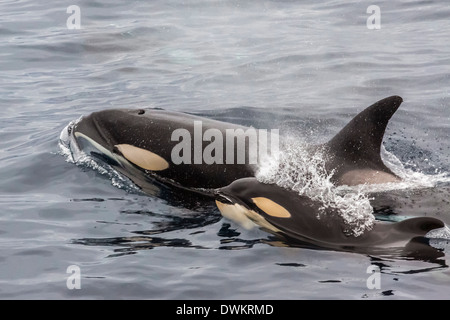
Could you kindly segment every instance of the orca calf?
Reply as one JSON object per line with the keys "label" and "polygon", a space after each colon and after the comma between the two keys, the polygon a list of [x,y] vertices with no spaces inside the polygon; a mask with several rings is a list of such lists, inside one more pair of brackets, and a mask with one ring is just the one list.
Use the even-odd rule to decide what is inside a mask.
{"label": "orca calf", "polygon": [[376,221],[372,227],[358,236],[349,235],[346,231],[346,225],[335,209],[329,208],[321,214],[322,203],[300,195],[294,191],[286,189],[274,184],[265,184],[260,182],[255,178],[242,178],[225,187],[216,190],[216,203],[223,216],[238,223],[245,228],[250,228],[256,224],[271,233],[285,238],[290,242],[303,242],[323,248],[356,252],[392,254],[404,256],[422,256],[427,258],[444,256],[442,252],[428,245],[428,239],[424,237],[429,231],[446,226],[443,222],[435,218],[427,217],[416,217],[397,222]]}

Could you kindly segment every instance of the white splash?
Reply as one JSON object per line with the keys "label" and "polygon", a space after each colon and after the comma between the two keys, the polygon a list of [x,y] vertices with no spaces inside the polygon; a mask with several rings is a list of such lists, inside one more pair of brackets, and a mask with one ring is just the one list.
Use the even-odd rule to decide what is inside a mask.
{"label": "white splash", "polygon": [[396,156],[382,147],[381,154],[384,163],[397,175],[401,178],[401,182],[378,184],[363,184],[356,186],[335,186],[331,181],[334,172],[327,173],[325,169],[325,162],[327,155],[322,151],[310,152],[305,142],[300,142],[298,138],[288,137],[280,143],[280,153],[278,157],[262,163],[256,176],[258,180],[264,183],[274,183],[282,187],[293,190],[323,204],[319,213],[318,218],[326,214],[338,214],[343,220],[348,229],[343,231],[350,235],[357,236],[372,228],[375,219],[369,197],[369,193],[397,190],[434,187],[440,183],[450,183],[450,177],[449,173],[437,173],[433,175],[429,175],[406,168]]}
{"label": "white splash", "polygon": [[274,183],[282,187],[296,191],[301,195],[306,196],[323,204],[318,215],[319,220],[324,214],[338,214],[343,220],[347,228],[344,232],[350,235],[357,236],[361,235],[365,231],[371,229],[375,220],[368,196],[361,188],[352,188],[351,192],[344,190],[335,187],[331,180],[333,172],[327,173],[325,166],[326,155],[320,151],[312,152],[307,149],[306,143],[299,143],[298,139],[288,138],[280,144],[280,153],[277,159],[273,159],[262,164],[259,169],[256,176],[258,180],[264,183]]}
{"label": "white splash", "polygon": [[135,192],[139,192],[140,190],[133,182],[118,172],[113,168],[107,164],[98,162],[91,156],[80,150],[73,136],[73,129],[75,125],[81,121],[82,117],[69,123],[63,130],[60,135],[59,144],[60,154],[64,156],[67,162],[73,163],[78,166],[91,168],[102,175],[106,175],[111,181],[112,185],[120,189]]}
{"label": "white splash", "polygon": [[[450,175],[447,173],[440,173],[437,169],[435,174],[428,174],[408,168],[392,153],[386,150],[382,144],[381,153],[381,157],[386,166],[399,177],[401,178],[401,182],[394,182],[379,184],[367,184],[358,186],[360,192],[368,193],[381,192],[386,192],[394,190],[407,190],[425,188],[432,188],[439,184],[443,184],[450,183]],[[341,186],[340,190],[354,191],[355,187]],[[411,163],[412,168],[416,166]]]}
{"label": "white splash", "polygon": [[429,231],[426,235],[426,236],[429,240],[429,245],[437,249],[443,250],[447,255],[450,249],[450,229],[447,225],[442,228],[436,229]]}
{"label": "white splash", "polygon": [[[397,189],[403,188],[414,188],[433,187],[440,183],[446,183],[450,182],[450,175],[447,173],[439,173],[440,169],[435,169],[435,174],[426,174],[419,171],[415,171],[411,169],[406,168],[400,160],[392,153],[388,152],[382,145],[381,154],[382,158],[385,164],[397,175],[402,179],[405,184],[406,185],[398,184]],[[415,164],[409,164],[415,167]]]}
{"label": "white splash", "polygon": [[65,157],[67,162],[74,163],[76,162],[73,153],[71,149],[71,133],[73,128],[82,118],[80,117],[79,119],[72,121],[61,131],[58,145],[60,150],[60,154],[64,156]]}
{"label": "white splash", "polygon": [[426,235],[427,238],[431,239],[440,240],[438,239],[445,240],[450,240],[450,229],[448,226],[444,226],[443,228],[436,229],[429,231]]}

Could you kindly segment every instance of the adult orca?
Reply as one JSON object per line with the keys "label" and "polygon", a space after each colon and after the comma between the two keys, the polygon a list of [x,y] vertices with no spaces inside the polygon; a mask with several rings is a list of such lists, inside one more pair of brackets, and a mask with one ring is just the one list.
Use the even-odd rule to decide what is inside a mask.
{"label": "adult orca", "polygon": [[[154,193],[155,181],[179,189],[194,191],[195,193],[212,195],[209,190],[225,186],[240,178],[253,176],[256,171],[256,164],[218,164],[192,163],[183,163],[175,164],[172,160],[173,149],[179,144],[180,140],[172,140],[172,135],[175,130],[180,129],[186,130],[192,138],[196,134],[203,135],[208,129],[218,130],[225,135],[227,130],[239,130],[238,135],[245,138],[246,127],[205,118],[188,114],[157,109],[117,109],[95,112],[83,118],[72,127],[67,127],[71,151],[81,151],[105,162],[129,178],[145,192]],[[199,140],[203,151],[208,146],[208,141]],[[196,122],[201,124],[201,132],[197,133],[195,126]],[[191,154],[195,155],[194,140],[191,144]],[[224,155],[226,146],[224,143],[223,148]],[[245,149],[246,155],[249,149]]]}
{"label": "adult orca", "polygon": [[[171,136],[176,129],[184,129],[192,137],[198,134],[202,135],[209,130],[217,130],[225,136],[228,130],[234,130],[237,139],[246,139],[246,131],[250,128],[183,113],[154,109],[114,109],[95,112],[82,118],[75,126],[66,128],[64,134],[70,136],[70,148],[81,150],[108,163],[125,175],[145,191],[150,192],[154,189],[155,180],[167,185],[200,193],[212,195],[211,190],[226,186],[238,179],[255,176],[258,165],[247,162],[230,164],[226,163],[173,163],[172,153],[179,141]],[[402,97],[392,96],[381,100],[370,106],[356,116],[333,138],[326,144],[311,146],[311,150],[321,149],[326,151],[326,170],[333,173],[333,182],[338,185],[355,185],[363,183],[377,183],[398,181],[399,179],[390,169],[385,166],[380,156],[380,149],[386,127],[390,119],[402,102]],[[203,151],[211,142],[203,139],[199,141]],[[245,159],[249,159],[249,144],[245,144]],[[198,152],[193,142],[189,150],[192,155]],[[227,144],[222,142],[223,154],[227,152]],[[194,125],[201,122],[201,133]],[[237,154],[237,142],[233,146]]]}

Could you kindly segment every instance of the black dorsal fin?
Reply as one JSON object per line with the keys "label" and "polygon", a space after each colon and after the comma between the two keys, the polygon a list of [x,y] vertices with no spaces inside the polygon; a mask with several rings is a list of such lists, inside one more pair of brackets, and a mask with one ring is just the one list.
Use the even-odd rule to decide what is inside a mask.
{"label": "black dorsal fin", "polygon": [[381,100],[368,107],[357,115],[333,138],[326,144],[335,156],[346,162],[359,167],[366,167],[392,173],[384,164],[381,159],[380,154],[381,145],[387,124],[402,102],[402,98],[398,96],[392,96]]}

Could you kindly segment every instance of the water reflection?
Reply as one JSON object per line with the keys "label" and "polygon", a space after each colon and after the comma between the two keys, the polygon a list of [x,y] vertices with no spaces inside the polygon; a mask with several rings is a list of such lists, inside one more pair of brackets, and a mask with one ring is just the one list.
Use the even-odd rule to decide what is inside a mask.
{"label": "water reflection", "polygon": [[[313,245],[307,242],[297,241],[270,234],[260,237],[250,238],[242,234],[229,223],[221,222],[222,217],[217,213],[183,217],[177,216],[167,216],[162,220],[151,223],[156,227],[151,229],[131,231],[129,236],[102,238],[88,238],[74,239],[71,243],[92,246],[111,247],[113,252],[106,257],[114,257],[135,254],[143,250],[148,250],[158,247],[175,247],[192,249],[225,250],[241,250],[250,249],[257,245],[267,245],[275,247],[284,247],[313,250],[335,251]],[[344,251],[362,254],[368,256],[372,264],[378,266],[382,273],[399,274],[409,274],[427,272],[448,268],[443,251],[430,246],[427,238],[417,238],[412,240],[416,249],[420,244],[420,250],[408,251],[408,247],[391,248],[385,249],[376,248],[357,251],[353,248],[343,248]],[[221,223],[219,230],[209,238],[207,234],[212,229],[207,227]],[[150,211],[125,212],[153,216],[158,215]],[[205,236],[207,241],[199,241],[197,235]],[[295,260],[296,266],[304,264]],[[177,232],[177,236],[170,236]]]}
{"label": "water reflection", "polygon": [[179,247],[188,248],[207,249],[201,246],[193,245],[190,240],[180,238],[166,239],[161,237],[139,236],[131,236],[127,237],[99,238],[85,238],[74,240],[71,243],[77,244],[81,244],[89,246],[105,246],[120,247],[113,249],[114,253],[107,256],[108,257],[114,257],[132,254],[136,254],[139,250],[149,250],[158,247]]}
{"label": "water reflection", "polygon": [[405,257],[402,260],[400,257],[374,256],[368,255],[369,258],[372,265],[377,265],[381,273],[386,274],[394,275],[409,274],[416,274],[420,273],[437,271],[449,268],[444,259],[424,260],[409,259]]}

